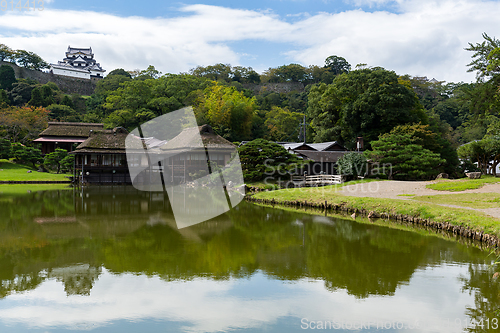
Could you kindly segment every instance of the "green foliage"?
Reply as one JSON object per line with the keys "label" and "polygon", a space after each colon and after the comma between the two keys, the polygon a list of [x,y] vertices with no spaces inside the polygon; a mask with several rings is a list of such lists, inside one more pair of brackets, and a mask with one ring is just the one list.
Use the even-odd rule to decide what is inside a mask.
{"label": "green foliage", "polygon": [[[191,104],[198,98],[199,91],[214,83],[206,79],[184,74],[180,75],[172,75],[168,74],[157,79],[135,80],[129,80],[122,83],[118,89],[111,91],[110,90],[102,109],[109,115],[104,120],[108,127],[122,126],[126,128],[131,129],[140,124],[143,119],[151,119],[151,115],[159,116]],[[99,108],[97,105],[94,113],[98,116],[102,117],[99,112]],[[114,75],[111,77],[122,77],[124,76]],[[97,97],[92,100],[98,102]]]}
{"label": "green foliage", "polygon": [[224,86],[219,84],[215,84],[205,89],[202,96],[199,97],[195,105],[194,110],[198,123],[202,124],[206,123],[212,126],[216,133],[231,141],[239,141],[249,139],[251,134],[252,122],[254,111],[256,107],[255,99],[246,97],[243,93],[238,91],[233,87]]}
{"label": "green foliage", "polygon": [[350,176],[355,179],[359,176],[364,176],[367,170],[367,162],[366,157],[361,153],[355,152],[352,152],[342,155],[337,162],[337,170],[338,174],[343,175]]}
{"label": "green foliage", "polygon": [[[45,85],[38,86],[33,89],[31,93],[31,98],[27,104],[31,106],[40,107],[46,107],[55,103],[54,96],[54,90],[53,92],[54,85],[45,84]],[[54,87],[57,89],[57,86]]]}
{"label": "green foliage", "polygon": [[14,69],[10,66],[6,65],[2,65],[1,67],[0,65],[0,89],[9,90],[11,90],[13,85],[16,81]]}
{"label": "green foliage", "polygon": [[23,145],[19,143],[13,143],[12,146],[12,155],[18,163],[31,163],[35,168],[35,164],[40,162],[42,159],[41,151],[39,149],[32,147],[28,147]]}
{"label": "green foliage", "polygon": [[231,65],[219,63],[219,64],[204,67],[202,66],[198,66],[190,70],[189,73],[194,76],[206,78],[213,81],[230,83],[230,82],[251,83],[257,84],[260,83],[260,75],[256,72],[250,67],[245,67],[239,66],[231,67]]}
{"label": "green foliage", "polygon": [[21,142],[26,144],[30,144],[32,140],[38,137],[38,134],[47,128],[48,114],[48,110],[41,108],[15,107],[9,107],[4,109],[0,109],[0,135],[5,138],[7,138],[12,142]]}
{"label": "green foliage", "polygon": [[269,140],[276,141],[294,141],[298,137],[299,131],[299,126],[303,119],[303,114],[295,112],[291,112],[286,108],[282,108],[273,106],[271,110],[265,114],[266,119],[264,123],[266,130],[266,134],[265,138]]}
{"label": "green foliage", "polygon": [[7,159],[11,158],[12,150],[12,146],[9,140],[1,138],[0,139],[0,159]]}
{"label": "green foliage", "polygon": [[339,140],[345,142],[346,146],[352,148],[357,136],[363,136],[368,145],[372,141],[377,139],[380,134],[387,133],[397,125],[422,121],[427,123],[427,118],[417,97],[410,87],[399,82],[397,74],[381,68],[357,69],[356,70],[336,76],[331,85],[321,84],[314,86],[310,89],[308,103],[308,112],[316,131],[315,142]]}
{"label": "green foliage", "polygon": [[261,77],[262,82],[276,83],[285,82],[304,82],[308,79],[307,75],[307,71],[305,67],[301,65],[297,64],[290,64],[288,65],[283,65],[276,68],[270,68],[266,71],[265,71]]}
{"label": "green foliage", "polygon": [[77,122],[81,121],[80,115],[73,109],[66,105],[52,104],[47,107],[47,110],[49,110],[49,116],[50,120],[53,120],[67,122]]}
{"label": "green foliage", "polygon": [[351,68],[351,66],[347,61],[345,58],[333,55],[328,57],[327,57],[325,61],[325,66],[329,71],[335,75],[339,75],[340,74],[349,72]]}
{"label": "green foliage", "polygon": [[53,152],[45,155],[44,161],[43,163],[46,168],[51,169],[55,169],[57,170],[57,174],[59,174],[64,160],[64,165],[68,165],[68,159],[65,159],[68,157],[68,153],[66,150],[59,148],[55,148],[57,149]]}
{"label": "green foliage", "polygon": [[245,181],[257,181],[268,177],[279,178],[277,177],[288,178],[287,173],[289,171],[300,166],[301,162],[296,156],[289,153],[281,146],[275,143],[262,139],[257,139],[247,143],[239,148],[238,151]]}
{"label": "green foliage", "polygon": [[17,80],[19,81],[15,83],[14,82],[12,90],[8,92],[10,100],[12,101],[13,105],[17,106],[21,106],[25,104],[30,100],[32,96],[31,95],[32,91],[36,86],[37,85],[33,84]]}
{"label": "green foliage", "polygon": [[73,169],[75,159],[75,155],[68,155],[62,159],[60,163],[61,169],[63,172],[66,171],[71,172]]}
{"label": "green foliage", "polygon": [[8,97],[8,95],[6,91],[2,89],[0,89],[0,109],[3,108],[4,108],[10,105],[10,101]]}
{"label": "green foliage", "polygon": [[120,75],[126,77],[130,79],[132,79],[132,77],[130,73],[121,68],[120,68],[112,70],[108,73],[107,77],[115,75]]}
{"label": "green foliage", "polygon": [[389,179],[413,180],[418,179],[430,179],[435,177],[440,171],[440,167],[444,164],[445,160],[440,158],[439,154],[433,152],[415,143],[419,140],[410,134],[400,134],[392,132],[380,136],[379,140],[372,142],[372,151],[365,151],[368,158],[372,159],[375,164],[374,172],[387,175]]}
{"label": "green foliage", "polygon": [[[500,162],[500,136],[490,136],[486,135],[482,140],[470,142],[470,143],[460,146],[457,150],[458,156],[463,159],[465,159],[473,163],[477,163],[480,170],[485,174],[491,173],[496,174],[496,167]],[[490,169],[490,162],[492,162]]]}
{"label": "green foliage", "polygon": [[35,53],[30,51],[21,50],[17,50],[14,54],[15,60],[18,65],[25,68],[35,70],[41,70],[49,67],[48,63],[46,62],[39,56]]}
{"label": "green foliage", "polygon": [[468,72],[472,72],[476,71],[476,77],[481,80],[494,75],[500,73],[499,61],[500,49],[500,40],[489,36],[485,33],[482,34],[484,41],[480,43],[473,44],[469,42],[469,47],[464,50],[475,52],[472,56],[473,61],[466,66],[469,66]]}
{"label": "green foliage", "polygon": [[14,51],[10,48],[4,44],[0,44],[0,61],[12,61],[13,59]]}

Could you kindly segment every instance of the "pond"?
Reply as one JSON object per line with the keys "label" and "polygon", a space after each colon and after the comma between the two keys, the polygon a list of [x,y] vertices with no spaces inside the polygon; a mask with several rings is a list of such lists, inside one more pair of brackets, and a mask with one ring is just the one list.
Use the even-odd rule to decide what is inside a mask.
{"label": "pond", "polygon": [[83,330],[95,332],[299,332],[309,329],[376,332],[494,332],[499,327],[500,285],[490,265],[493,257],[478,248],[420,229],[412,229],[396,224],[384,225],[258,206],[243,202],[227,213],[208,221],[185,228],[177,228],[168,199],[161,194],[140,192],[128,187],[97,187],[82,189],[13,192],[9,186],[0,186],[0,332],[57,332],[71,330]]}

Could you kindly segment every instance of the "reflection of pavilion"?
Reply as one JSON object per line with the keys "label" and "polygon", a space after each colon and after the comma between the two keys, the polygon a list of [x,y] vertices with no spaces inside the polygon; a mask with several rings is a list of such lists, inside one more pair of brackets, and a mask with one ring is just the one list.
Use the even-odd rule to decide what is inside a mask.
{"label": "reflection of pavilion", "polygon": [[66,267],[54,268],[50,269],[47,275],[48,278],[55,278],[59,281],[63,282],[64,284],[67,295],[82,295],[89,296],[94,283],[98,278],[101,273],[101,267],[93,267],[87,264],[81,264]]}

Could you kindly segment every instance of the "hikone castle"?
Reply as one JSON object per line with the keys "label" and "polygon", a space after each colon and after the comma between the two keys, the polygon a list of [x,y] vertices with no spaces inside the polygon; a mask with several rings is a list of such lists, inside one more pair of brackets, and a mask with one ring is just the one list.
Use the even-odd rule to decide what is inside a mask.
{"label": "hikone castle", "polygon": [[100,65],[94,58],[94,55],[91,47],[87,48],[73,48],[69,45],[68,47],[65,58],[56,64],[50,64],[50,72],[54,74],[79,78],[88,79],[103,78],[103,73],[105,72]]}

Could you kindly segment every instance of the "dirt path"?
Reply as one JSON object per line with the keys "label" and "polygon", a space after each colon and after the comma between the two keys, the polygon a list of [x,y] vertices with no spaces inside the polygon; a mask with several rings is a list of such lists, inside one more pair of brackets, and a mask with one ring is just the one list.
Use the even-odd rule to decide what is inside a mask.
{"label": "dirt path", "polygon": [[[338,193],[349,196],[366,197],[384,198],[406,200],[412,200],[413,196],[435,195],[442,194],[479,193],[500,193],[500,183],[494,184],[488,184],[478,189],[455,192],[442,191],[438,191],[426,188],[426,185],[434,183],[434,181],[424,181],[420,182],[406,181],[378,181],[376,182],[364,183],[360,184],[344,186]],[[448,205],[440,204],[443,206],[461,208],[479,211],[483,212],[495,218],[500,218],[500,208],[478,209],[453,205]]]}

